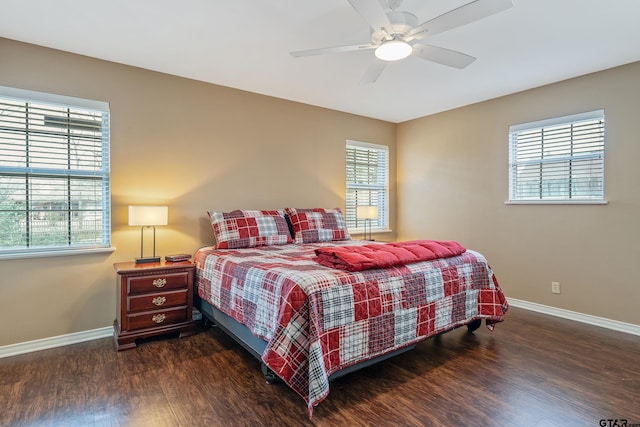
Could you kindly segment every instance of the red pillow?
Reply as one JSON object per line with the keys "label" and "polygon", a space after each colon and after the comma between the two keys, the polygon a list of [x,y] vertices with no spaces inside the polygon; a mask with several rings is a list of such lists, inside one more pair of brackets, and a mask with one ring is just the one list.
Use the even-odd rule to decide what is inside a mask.
{"label": "red pillow", "polygon": [[323,242],[341,240],[350,240],[350,236],[347,229],[343,214],[339,208],[331,209],[316,208],[312,209],[305,209],[285,208],[285,212],[288,214],[294,230],[296,243],[308,243]]}
{"label": "red pillow", "polygon": [[232,249],[293,243],[283,211],[279,210],[236,210],[228,213],[208,211],[209,216],[216,240],[216,249]]}

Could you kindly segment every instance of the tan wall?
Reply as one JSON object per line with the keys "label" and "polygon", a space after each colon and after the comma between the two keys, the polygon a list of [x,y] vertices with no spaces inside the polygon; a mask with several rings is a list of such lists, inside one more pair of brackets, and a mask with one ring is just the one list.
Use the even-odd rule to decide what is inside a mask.
{"label": "tan wall", "polygon": [[[640,325],[640,283],[636,270],[640,241],[640,189],[638,121],[640,117],[640,62],[407,122],[398,125],[398,233],[400,239],[417,238],[455,239],[485,254],[509,297]],[[601,109],[606,110],[605,195],[610,204],[601,206],[537,205],[505,205],[508,195],[508,125]],[[562,293],[558,295],[551,293],[551,281],[560,281]]]}
{"label": "tan wall", "polygon": [[[640,181],[640,169],[634,165],[640,154],[635,122],[640,114],[640,63],[633,64],[397,125],[25,44],[0,38],[0,85],[106,101],[111,104],[113,235],[115,253],[0,261],[0,346],[109,326],[115,317],[115,278],[112,263],[130,260],[139,254],[139,230],[125,225],[128,204],[168,204],[171,225],[158,229],[158,254],[190,252],[213,241],[205,213],[206,209],[265,208],[344,205],[344,145],[346,138],[389,145],[391,158],[391,228],[396,230],[395,160],[398,139],[398,238],[453,238],[486,254],[508,296],[640,325],[640,288],[632,272],[640,236],[640,193],[634,184]],[[507,206],[508,125],[605,108],[607,131],[605,192],[610,203],[605,206]],[[550,294],[551,281],[561,282],[562,295]]]}
{"label": "tan wall", "polygon": [[127,205],[132,204],[160,204],[169,206],[169,226],[157,229],[158,254],[193,252],[200,246],[212,243],[212,237],[205,210],[299,207],[344,207],[345,187],[345,141],[350,139],[388,145],[390,149],[392,195],[390,217],[391,228],[395,229],[395,124],[250,93],[62,52],[0,38],[0,85],[110,102],[111,112],[112,243],[116,248],[115,253],[18,260],[0,260],[0,346],[109,326],[115,317],[115,274],[112,266],[113,262],[129,261],[139,254],[139,229],[127,226]]}

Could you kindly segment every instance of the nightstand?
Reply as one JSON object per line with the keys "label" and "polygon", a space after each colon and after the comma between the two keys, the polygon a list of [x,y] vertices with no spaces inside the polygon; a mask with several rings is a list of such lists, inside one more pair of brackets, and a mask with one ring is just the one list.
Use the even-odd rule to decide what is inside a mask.
{"label": "nightstand", "polygon": [[195,324],[192,319],[193,295],[193,282],[196,265],[189,261],[172,263],[163,261],[158,263],[140,264],[130,262],[113,264],[117,274],[117,317],[114,322],[114,337],[118,351],[135,347],[137,339],[179,331],[181,338],[195,333]]}

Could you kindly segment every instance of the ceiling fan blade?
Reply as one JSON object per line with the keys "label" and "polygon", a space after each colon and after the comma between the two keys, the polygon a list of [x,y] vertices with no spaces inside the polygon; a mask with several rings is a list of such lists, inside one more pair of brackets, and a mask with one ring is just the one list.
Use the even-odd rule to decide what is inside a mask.
{"label": "ceiling fan blade", "polygon": [[381,4],[380,4],[379,0],[348,0],[351,5],[355,10],[367,23],[374,31],[378,31],[382,29],[390,36],[394,33],[393,27]]}
{"label": "ceiling fan blade", "polygon": [[473,57],[456,51],[430,45],[416,44],[413,48],[413,55],[417,56],[423,59],[451,67],[461,69],[466,67],[477,59]]}
{"label": "ceiling fan blade", "polygon": [[376,59],[374,63],[370,66],[368,68],[365,73],[362,77],[360,81],[361,84],[368,84],[375,83],[384,70],[386,66],[386,62]]}
{"label": "ceiling fan blade", "polygon": [[301,57],[318,55],[327,54],[348,52],[360,50],[364,50],[373,49],[377,47],[377,45],[369,44],[365,44],[361,45],[355,45],[321,48],[291,52],[289,54],[295,58]]}
{"label": "ceiling fan blade", "polygon": [[426,31],[429,36],[471,23],[513,7],[512,0],[474,0],[474,1],[438,16],[412,29],[406,36],[411,37]]}

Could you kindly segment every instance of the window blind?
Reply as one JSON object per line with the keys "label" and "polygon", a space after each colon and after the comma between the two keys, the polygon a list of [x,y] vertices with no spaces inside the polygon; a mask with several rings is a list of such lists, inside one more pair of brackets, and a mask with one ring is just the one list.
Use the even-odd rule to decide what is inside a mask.
{"label": "window blind", "polygon": [[110,247],[109,127],[109,111],[106,103],[0,87],[0,230],[0,254],[21,253],[104,247]]}
{"label": "window blind", "polygon": [[510,126],[510,201],[532,201],[591,202],[604,201],[604,157],[605,127],[604,110],[597,111],[514,126]]}
{"label": "window blind", "polygon": [[371,221],[371,230],[388,230],[388,186],[389,160],[388,147],[380,145],[354,141],[347,141],[346,148],[346,203],[345,220],[350,231],[362,231],[365,227],[365,220],[357,218],[356,211],[358,206],[378,206],[378,218]]}

